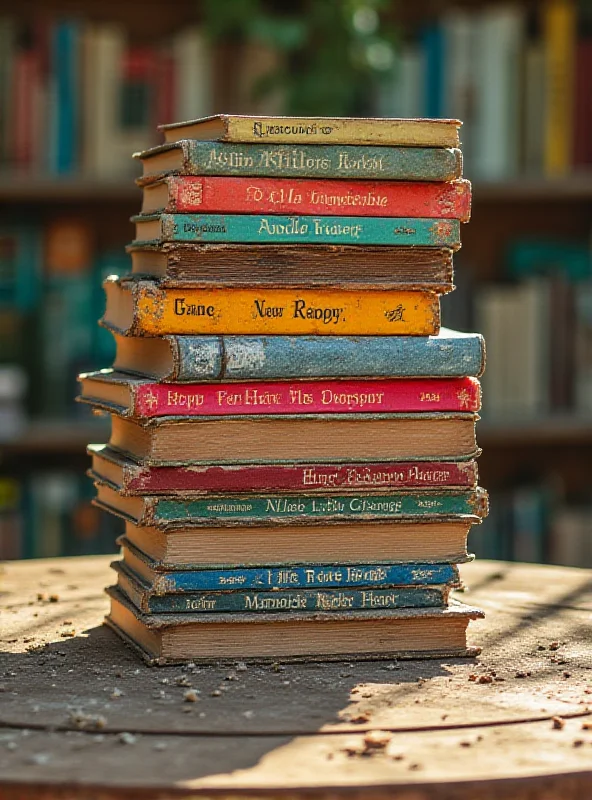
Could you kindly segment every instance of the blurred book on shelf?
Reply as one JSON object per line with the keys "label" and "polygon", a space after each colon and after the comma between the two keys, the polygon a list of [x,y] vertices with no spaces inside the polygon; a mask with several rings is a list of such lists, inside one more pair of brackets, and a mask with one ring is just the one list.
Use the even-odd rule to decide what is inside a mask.
{"label": "blurred book on shelf", "polygon": [[120,520],[102,514],[90,504],[93,493],[88,481],[76,471],[67,469],[49,470],[41,469],[20,477],[0,475],[0,559],[43,557],[48,558],[71,555],[81,555],[115,552],[115,539],[123,533],[124,525]]}
{"label": "blurred book on shelf", "polygon": [[592,255],[587,243],[541,238],[523,238],[508,243],[501,281],[475,283],[470,264],[463,263],[462,252],[455,261],[455,283],[457,287],[443,305],[443,324],[459,330],[481,330],[487,343],[487,369],[482,379],[484,390],[483,417],[495,421],[545,419],[552,415],[572,415],[582,419],[589,418],[592,408]]}
{"label": "blurred book on shelf", "polygon": [[592,168],[592,38],[584,6],[570,0],[546,0],[529,6],[523,3],[487,3],[461,8],[447,3],[442,14],[403,38],[392,77],[382,86],[377,100],[378,112],[385,116],[442,116],[463,119],[462,137],[465,171],[472,179],[501,180],[525,173],[552,176],[564,175],[578,168]]}
{"label": "blurred book on shelf", "polygon": [[469,549],[479,557],[537,563],[550,563],[576,567],[592,567],[592,500],[588,497],[563,497],[550,480],[544,478],[530,482],[492,492],[490,498],[490,514],[480,526],[476,526],[469,540]]}
{"label": "blurred book on shelf", "polygon": [[172,36],[153,44],[135,44],[124,26],[114,22],[97,23],[82,19],[59,18],[28,23],[7,15],[0,18],[0,169],[64,177],[81,174],[114,180],[132,174],[136,165],[130,158],[131,153],[155,143],[155,125],[164,121],[206,115],[212,112],[212,52],[203,31],[197,26],[185,27]]}
{"label": "blurred book on shelf", "polygon": [[[76,390],[76,374],[90,364],[99,365],[115,355],[115,346],[111,333],[97,328],[92,320],[104,310],[103,279],[109,274],[129,270],[129,257],[121,251],[97,251],[94,226],[85,219],[68,214],[56,217],[49,224],[5,220],[0,231],[0,418],[10,411],[16,425],[9,433],[14,437],[23,426],[16,426],[17,420],[26,416],[90,418],[73,400]],[[10,403],[3,395],[10,393]],[[0,438],[8,438],[0,431]]]}

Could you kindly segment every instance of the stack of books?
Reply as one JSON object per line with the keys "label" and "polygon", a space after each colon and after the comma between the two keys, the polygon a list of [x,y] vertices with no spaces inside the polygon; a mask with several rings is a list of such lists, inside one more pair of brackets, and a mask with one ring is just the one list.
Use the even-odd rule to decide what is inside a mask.
{"label": "stack of books", "polygon": [[467,625],[481,613],[448,598],[459,581],[458,564],[467,560],[467,534],[487,511],[487,494],[477,486],[475,423],[481,400],[479,378],[485,364],[482,336],[440,329],[440,295],[452,290],[452,255],[460,245],[459,229],[470,213],[470,184],[463,179],[457,120],[438,120],[215,117],[162,127],[167,143],[141,153],[143,202],[131,246],[132,275],[106,279],[107,306],[102,322],[116,336],[117,352],[113,369],[81,375],[81,399],[112,415],[110,443],[90,447],[97,505],[127,520],[115,586],[108,589],[112,604],[107,623],[154,664],[189,660],[455,656],[476,652],[466,642]]}

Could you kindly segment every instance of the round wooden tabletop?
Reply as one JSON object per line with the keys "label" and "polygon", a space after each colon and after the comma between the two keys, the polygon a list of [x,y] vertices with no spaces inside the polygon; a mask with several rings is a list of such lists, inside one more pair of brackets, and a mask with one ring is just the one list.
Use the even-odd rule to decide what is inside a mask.
{"label": "round wooden tabletop", "polygon": [[0,576],[2,599],[0,661],[0,796],[2,800],[154,798],[178,797],[389,798],[396,800],[572,800],[592,797],[592,571],[488,562],[466,565],[461,572],[470,590],[460,597],[485,610],[486,618],[471,625],[469,641],[484,648],[479,659],[248,665],[149,668],[101,623],[108,604],[102,588],[112,581],[108,556],[8,563]]}

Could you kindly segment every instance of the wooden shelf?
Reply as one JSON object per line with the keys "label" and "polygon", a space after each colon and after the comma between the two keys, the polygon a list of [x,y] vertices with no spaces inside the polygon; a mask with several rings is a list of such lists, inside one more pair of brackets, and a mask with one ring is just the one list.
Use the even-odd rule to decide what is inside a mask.
{"label": "wooden shelf", "polygon": [[[101,202],[115,202],[128,203],[140,201],[140,189],[135,185],[133,176],[116,180],[104,180],[83,176],[58,178],[54,176],[30,175],[23,173],[0,173],[0,202],[44,203],[77,201],[86,203]],[[583,200],[592,201],[592,172],[576,174],[557,179],[529,176],[500,181],[473,181],[473,203],[524,202],[563,202]]]}
{"label": "wooden shelf", "polygon": [[559,178],[551,178],[532,176],[523,176],[512,180],[496,181],[481,181],[477,180],[473,182],[473,199],[474,203],[485,202],[491,203],[498,202],[556,202],[586,200],[592,201],[592,172],[583,172]]}
{"label": "wooden shelf", "polygon": [[490,448],[498,446],[507,447],[534,445],[561,444],[588,446],[592,443],[592,417],[588,417],[566,414],[539,418],[491,419],[484,418],[477,424],[477,436],[480,446]]}
{"label": "wooden shelf", "polygon": [[43,203],[66,202],[106,202],[139,203],[141,199],[140,189],[135,185],[133,175],[124,180],[102,180],[85,177],[65,177],[59,178],[21,174],[7,175],[0,175],[0,202]]}
{"label": "wooden shelf", "polygon": [[[507,448],[553,444],[563,444],[576,445],[584,447],[592,444],[592,418],[568,415],[552,415],[548,417],[531,419],[502,419],[496,420],[484,418],[478,422],[477,435],[480,446],[487,448],[503,447]],[[0,442],[0,452],[17,453],[68,453],[83,452],[88,443],[106,441],[109,437],[109,423],[107,419],[98,419],[94,421],[48,420],[33,420],[23,433],[12,441]]]}
{"label": "wooden shelf", "polygon": [[11,441],[0,442],[0,453],[84,453],[86,445],[90,443],[106,441],[109,437],[109,421],[100,419],[95,421],[57,420],[33,420],[18,437]]}

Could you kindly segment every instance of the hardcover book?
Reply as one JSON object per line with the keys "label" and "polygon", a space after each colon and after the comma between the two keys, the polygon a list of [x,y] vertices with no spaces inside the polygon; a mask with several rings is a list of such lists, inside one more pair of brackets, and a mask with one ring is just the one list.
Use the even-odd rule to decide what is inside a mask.
{"label": "hardcover book", "polygon": [[143,187],[142,214],[167,213],[227,213],[305,215],[313,214],[329,216],[344,214],[351,216],[413,217],[456,219],[466,222],[470,217],[471,183],[465,180],[430,183],[426,182],[342,181],[328,180],[193,176],[171,176]]}
{"label": "hardcover book", "polygon": [[479,411],[481,403],[480,383],[476,378],[443,379],[335,380],[206,384],[161,384],[106,369],[80,375],[81,391],[78,400],[126,417],[141,419],[169,416],[216,416],[313,414],[382,413],[436,411]]}
{"label": "hardcover book", "polygon": [[126,248],[132,259],[132,274],[166,279],[167,285],[184,284],[241,286],[248,288],[260,285],[310,288],[314,286],[347,289],[428,289],[444,293],[453,290],[452,250],[447,248],[392,246],[328,245],[228,244],[174,243],[167,242],[159,244],[133,243]]}
{"label": "hardcover book", "polygon": [[176,142],[183,138],[227,142],[248,142],[325,143],[348,144],[419,145],[429,147],[458,147],[460,121],[452,119],[411,119],[379,118],[254,116],[219,114],[213,116],[159,126],[167,143]]}
{"label": "hardcover book", "polygon": [[477,481],[477,466],[475,461],[351,463],[347,464],[257,464],[245,465],[174,467],[151,467],[139,464],[105,445],[89,445],[87,451],[92,457],[91,477],[110,486],[123,495],[156,495],[160,494],[181,495],[233,492],[332,491],[365,489],[459,487],[473,488]]}
{"label": "hardcover book", "polygon": [[438,412],[417,414],[392,414],[306,415],[255,417],[211,417],[189,420],[177,417],[156,418],[142,423],[112,415],[110,446],[149,466],[201,465],[252,463],[298,463],[394,460],[453,460],[472,457],[478,454],[475,436],[476,413],[463,412]]}
{"label": "hardcover book", "polygon": [[156,282],[123,280],[111,275],[104,284],[107,297],[106,312],[100,323],[115,332],[127,335],[158,336],[164,334],[279,334],[354,335],[433,335],[439,331],[440,321],[439,295],[429,291],[359,291],[308,289],[160,288]]}
{"label": "hardcover book", "polygon": [[291,564],[287,562],[278,566],[272,565],[253,567],[238,564],[229,569],[219,568],[192,569],[183,567],[171,570],[143,554],[124,536],[117,541],[122,547],[122,558],[124,567],[156,594],[162,594],[204,591],[232,591],[243,589],[255,591],[279,589],[305,589],[382,587],[442,585],[459,586],[460,580],[457,567],[448,563],[403,563],[393,562],[383,563],[341,564],[334,560],[324,564]]}
{"label": "hardcover book", "polygon": [[234,568],[238,564],[253,566],[281,566],[287,562],[294,564],[329,563],[338,562],[343,564],[401,562],[443,563],[461,563],[470,560],[467,550],[467,536],[473,524],[479,521],[476,517],[459,515],[446,519],[417,518],[412,521],[396,520],[385,522],[359,521],[320,523],[314,526],[287,525],[262,527],[231,526],[223,527],[176,527],[165,530],[149,526],[137,526],[128,520],[125,525],[125,539],[145,555],[160,563],[164,569]]}
{"label": "hardcover book", "polygon": [[396,245],[446,247],[455,250],[460,247],[460,222],[455,219],[432,219],[378,216],[374,217],[333,216],[299,216],[244,214],[154,214],[150,215],[137,215],[131,218],[136,227],[135,241],[148,243],[173,242],[208,242],[269,244],[276,242],[290,244]]}
{"label": "hardcover book", "polygon": [[363,610],[439,607],[445,607],[450,590],[448,586],[404,586],[395,588],[333,589],[286,589],[278,591],[249,591],[241,588],[230,592],[216,591],[188,591],[182,594],[156,592],[141,581],[121,562],[113,562],[111,566],[117,572],[117,586],[142,613],[190,613],[197,614],[220,613],[265,613],[320,612],[324,613]]}
{"label": "hardcover book", "polygon": [[319,145],[245,144],[220,143],[208,141],[181,140],[173,144],[165,144],[134,154],[142,162],[143,174],[136,182],[141,186],[167,175],[216,175],[220,176],[394,180],[439,182],[459,179],[462,175],[462,153],[457,148],[443,148]]}
{"label": "hardcover book", "polygon": [[460,492],[452,490],[420,493],[406,492],[374,494],[367,492],[343,495],[300,494],[296,495],[231,495],[199,497],[184,499],[176,497],[124,497],[106,484],[97,483],[94,503],[138,525],[166,528],[177,525],[213,526],[229,524],[256,525],[280,525],[285,523],[313,525],[318,521],[404,519],[419,517],[446,518],[458,515],[471,515],[482,519],[487,513],[487,493],[479,487],[470,491]]}
{"label": "hardcover book", "polygon": [[484,372],[485,352],[483,337],[479,334],[458,332],[442,328],[438,335],[426,337],[392,336],[340,336],[328,337],[306,336],[165,336],[157,338],[149,338],[115,335],[116,347],[115,369],[148,377],[166,383],[286,379],[372,377],[478,377]]}
{"label": "hardcover book", "polygon": [[482,618],[482,611],[455,602],[443,608],[404,609],[348,612],[296,612],[286,614],[143,614],[116,587],[107,590],[111,603],[107,624],[142,655],[148,663],[161,665],[192,661],[201,663],[216,662],[223,660],[305,660],[358,659],[474,656],[480,651],[467,645],[466,632],[470,620]]}

